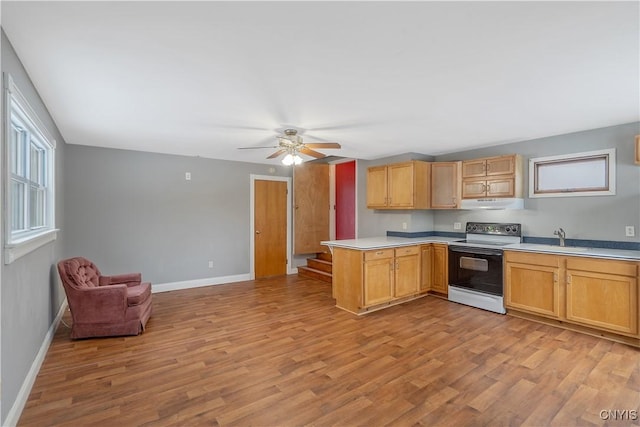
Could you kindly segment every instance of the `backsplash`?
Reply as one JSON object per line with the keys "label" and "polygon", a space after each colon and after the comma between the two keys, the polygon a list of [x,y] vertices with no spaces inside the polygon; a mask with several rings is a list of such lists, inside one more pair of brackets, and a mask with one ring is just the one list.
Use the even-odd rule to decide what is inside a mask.
{"label": "backsplash", "polygon": [[[640,242],[629,242],[582,239],[566,239],[566,246],[585,247],[630,250],[640,250]],[[418,238],[423,237],[430,237],[434,236],[449,237],[464,239],[466,233],[452,232],[431,231],[411,232],[387,231],[386,235],[392,237]],[[539,237],[531,236],[523,236],[522,241],[524,243],[553,245],[557,245],[559,241],[558,238]]]}

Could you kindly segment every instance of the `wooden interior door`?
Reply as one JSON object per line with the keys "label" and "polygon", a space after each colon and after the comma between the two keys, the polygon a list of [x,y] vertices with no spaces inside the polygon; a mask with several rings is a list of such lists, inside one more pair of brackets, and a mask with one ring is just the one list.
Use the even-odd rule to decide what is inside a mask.
{"label": "wooden interior door", "polygon": [[335,195],[336,193],[335,210],[336,240],[355,239],[356,198],[356,161],[349,162],[341,163],[335,165]]}
{"label": "wooden interior door", "polygon": [[254,186],[254,266],[256,279],[270,276],[283,275],[287,274],[287,183],[283,181],[256,180]]}
{"label": "wooden interior door", "polygon": [[307,254],[327,251],[328,247],[320,245],[320,241],[330,240],[330,195],[329,164],[304,163],[295,167],[293,177],[294,207],[294,254]]}

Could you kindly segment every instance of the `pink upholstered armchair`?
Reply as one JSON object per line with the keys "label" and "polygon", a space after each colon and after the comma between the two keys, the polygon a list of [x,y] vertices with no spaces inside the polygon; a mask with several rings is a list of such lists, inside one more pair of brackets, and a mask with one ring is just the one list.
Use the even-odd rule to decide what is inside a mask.
{"label": "pink upholstered armchair", "polygon": [[151,284],[147,282],[141,282],[141,274],[137,273],[114,276],[102,276],[96,266],[90,261],[81,257],[76,257],[60,261],[57,266],[66,294],[73,321],[71,332],[71,339],[91,337],[131,335],[138,335],[144,328],[152,312]]}

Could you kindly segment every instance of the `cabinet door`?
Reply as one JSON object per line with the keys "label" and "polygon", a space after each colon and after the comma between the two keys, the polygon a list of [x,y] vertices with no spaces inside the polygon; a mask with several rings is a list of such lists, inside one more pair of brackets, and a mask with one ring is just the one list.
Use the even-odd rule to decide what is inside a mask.
{"label": "cabinet door", "polygon": [[485,177],[486,163],[484,159],[480,159],[476,160],[462,161],[462,178]]}
{"label": "cabinet door", "polygon": [[486,180],[482,179],[479,180],[475,179],[470,180],[466,179],[462,181],[462,198],[467,199],[475,199],[487,196],[486,195]]}
{"label": "cabinet door", "polygon": [[391,258],[368,261],[364,262],[364,307],[369,306],[390,301],[393,297],[393,267],[394,259]]}
{"label": "cabinet door", "polygon": [[600,328],[634,335],[638,333],[638,296],[637,279],[634,277],[587,271],[567,270],[566,286],[567,300],[567,311],[566,318],[570,321]]}
{"label": "cabinet door", "polygon": [[493,197],[514,197],[515,193],[515,179],[512,177],[504,177],[502,178],[497,178],[486,181],[486,195]]}
{"label": "cabinet door", "polygon": [[380,166],[378,167],[370,167],[367,171],[367,208],[382,208],[386,207],[388,198],[387,189],[387,166]]}
{"label": "cabinet door", "polygon": [[433,268],[433,245],[425,245],[421,247],[421,271],[420,292],[426,292],[432,289]]}
{"label": "cabinet door", "polygon": [[448,249],[446,245],[433,244],[433,277],[431,290],[444,294],[448,294]]}
{"label": "cabinet door", "polygon": [[437,162],[431,164],[432,178],[432,201],[431,208],[450,209],[459,207],[460,189],[460,169],[459,162]]}
{"label": "cabinet door", "polygon": [[511,155],[512,156],[503,156],[491,158],[486,158],[486,176],[500,175],[513,174],[515,173],[515,156]]}
{"label": "cabinet door", "polygon": [[396,257],[395,262],[395,288],[394,297],[401,297],[418,294],[420,278],[420,263],[419,256],[417,253],[413,255]]}
{"label": "cabinet door", "polygon": [[388,206],[393,207],[413,207],[414,203],[414,167],[413,163],[409,162],[405,163],[394,164],[387,166],[388,188]]}
{"label": "cabinet door", "polygon": [[506,266],[505,289],[505,307],[542,315],[553,318],[558,318],[562,315],[560,311],[559,272],[558,267],[507,262]]}

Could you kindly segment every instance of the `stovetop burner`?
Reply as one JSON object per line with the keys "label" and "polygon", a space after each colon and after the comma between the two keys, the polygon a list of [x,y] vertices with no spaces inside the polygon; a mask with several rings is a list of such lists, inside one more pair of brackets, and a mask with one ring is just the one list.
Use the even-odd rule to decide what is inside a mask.
{"label": "stovetop burner", "polygon": [[507,223],[492,223],[468,222],[466,225],[466,239],[450,243],[453,245],[466,245],[476,247],[491,247],[495,248],[521,242],[521,224]]}

